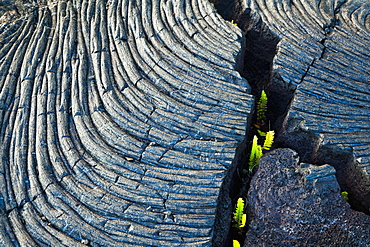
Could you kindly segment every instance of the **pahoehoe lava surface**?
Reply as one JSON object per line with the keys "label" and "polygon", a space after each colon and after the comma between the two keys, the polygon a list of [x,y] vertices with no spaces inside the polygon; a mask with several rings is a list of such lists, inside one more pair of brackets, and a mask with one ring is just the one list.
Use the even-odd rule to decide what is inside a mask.
{"label": "pahoehoe lava surface", "polygon": [[271,1],[263,0],[243,0],[243,9],[250,9],[255,19],[261,18],[271,31],[281,39],[277,46],[277,52],[272,65],[272,72],[273,80],[280,80],[279,85],[290,85],[297,88],[287,117],[304,117],[306,126],[311,132],[324,134],[324,143],[337,144],[352,148],[359,163],[370,173],[370,84],[369,80],[370,54],[370,14],[370,3],[366,1],[350,0],[330,1],[312,0],[275,0]]}
{"label": "pahoehoe lava surface", "polygon": [[[271,166],[257,171],[258,177],[252,179],[248,196],[249,223],[244,246],[332,246],[369,246],[368,228],[369,224],[369,214],[370,196],[370,127],[370,96],[369,92],[370,42],[370,4],[364,1],[348,0],[339,1],[281,0],[245,0],[239,5],[235,5],[240,12],[248,15],[249,21],[247,27],[261,36],[270,37],[273,33],[279,40],[276,46],[276,54],[271,65],[271,78],[267,83],[261,82],[267,89],[272,109],[281,110],[284,102],[288,109],[284,119],[280,118],[277,124],[281,140],[280,144],[290,142],[285,147],[294,148],[300,156],[297,160],[317,165],[331,164],[335,168],[335,172],[340,188],[335,188],[326,181],[315,184],[331,190],[336,199],[324,193],[325,200],[321,200],[318,191],[296,193],[295,186],[286,185],[294,180],[278,169],[276,173],[278,177],[273,177],[276,161],[276,153],[265,158]],[[351,211],[339,195],[341,189],[349,192]],[[298,179],[300,186],[312,183],[312,179],[308,176],[306,180]],[[312,166],[310,173],[326,167]],[[293,161],[285,157],[281,163],[285,165]],[[334,210],[327,210],[326,204],[336,206]],[[294,215],[295,209],[302,210],[302,214]],[[287,191],[286,195],[275,193],[275,191]],[[289,96],[289,100],[282,96],[282,92]],[[328,203],[324,201],[328,198],[334,199]],[[320,226],[324,222],[330,222],[330,226],[324,224]],[[310,209],[306,204],[316,206]],[[344,217],[346,211],[351,213]],[[335,219],[336,214],[342,218]],[[318,223],[313,222],[316,216]],[[299,200],[300,195],[305,202]],[[291,135],[285,135],[291,130]],[[298,170],[290,169],[292,173]],[[336,203],[337,198],[342,201]]]}
{"label": "pahoehoe lava surface", "polygon": [[221,183],[231,165],[238,143],[243,140],[253,101],[248,83],[236,72],[244,42],[242,32],[235,26],[221,18],[207,0],[142,1],[126,0],[99,1],[76,0],[72,1],[42,1],[36,6],[27,5],[27,15],[18,16],[16,11],[4,18],[0,30],[0,246],[210,246]]}
{"label": "pahoehoe lava surface", "polygon": [[[219,16],[209,1],[203,0],[82,0],[48,1],[9,0],[0,2],[0,192],[0,246],[211,246],[214,235],[215,217],[221,185],[233,164],[236,147],[243,140],[248,128],[253,101],[248,83],[237,71],[243,69],[243,51],[245,42],[242,31]],[[342,153],[337,155],[327,144],[341,145],[354,149],[355,160],[370,173],[369,67],[370,63],[370,3],[358,0],[242,0],[235,9],[247,15],[255,35],[270,37],[277,50],[271,65],[271,80],[266,84],[272,108],[281,111],[281,92],[295,89],[286,120],[304,119],[307,129],[323,142],[317,145],[321,157],[333,152],[325,161],[341,161]],[[359,194],[369,199],[369,188],[363,180]],[[263,28],[253,27],[255,23],[263,23]],[[250,51],[258,57],[259,51]],[[316,229],[310,232],[314,237]]]}

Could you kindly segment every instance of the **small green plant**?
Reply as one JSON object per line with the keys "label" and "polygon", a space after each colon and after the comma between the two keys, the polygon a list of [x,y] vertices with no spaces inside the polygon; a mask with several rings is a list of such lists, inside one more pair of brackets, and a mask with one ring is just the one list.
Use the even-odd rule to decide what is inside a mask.
{"label": "small green plant", "polygon": [[261,148],[265,150],[270,150],[271,147],[273,143],[274,139],[274,133],[275,135],[274,131],[268,131],[266,134],[266,135],[263,147]]}
{"label": "small green plant", "polygon": [[265,140],[263,146],[256,144],[258,143],[258,139],[257,136],[254,136],[252,143],[252,147],[249,160],[249,170],[252,171],[254,166],[258,165],[260,159],[263,155],[262,149],[263,150],[270,150],[271,147],[273,143],[274,137],[274,131],[268,131],[265,136]]}
{"label": "small green plant", "polygon": [[238,24],[233,21],[235,20],[231,20],[231,24],[235,25],[236,27],[237,25]]}
{"label": "small green plant", "polygon": [[344,191],[342,192],[341,193],[341,194],[346,202],[348,202],[349,198],[348,196],[348,192]]}
{"label": "small green plant", "polygon": [[233,240],[233,247],[240,247],[240,243],[236,240]]}
{"label": "small green plant", "polygon": [[266,136],[266,132],[260,131],[262,130],[257,129],[257,133],[258,131],[259,136],[264,137]]}
{"label": "small green plant", "polygon": [[260,129],[265,123],[267,107],[268,99],[266,94],[264,90],[262,90],[260,98],[257,104],[257,119],[255,124],[254,124],[257,129]]}
{"label": "small green plant", "polygon": [[236,207],[234,214],[233,219],[235,223],[235,224],[232,226],[237,228],[240,230],[245,226],[246,220],[246,214],[244,214],[244,200],[241,198],[239,198],[237,202]]}
{"label": "small green plant", "polygon": [[258,165],[258,163],[263,154],[261,146],[257,144],[258,140],[257,136],[254,136],[252,143],[252,146],[249,161],[249,170],[252,171],[254,166]]}

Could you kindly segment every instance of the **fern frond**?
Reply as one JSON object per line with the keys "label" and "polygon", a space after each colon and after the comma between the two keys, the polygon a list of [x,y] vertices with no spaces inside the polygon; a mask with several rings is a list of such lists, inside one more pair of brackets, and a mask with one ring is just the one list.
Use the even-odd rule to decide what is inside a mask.
{"label": "fern frond", "polygon": [[257,136],[254,136],[252,143],[251,151],[250,154],[249,163],[249,167],[253,166],[256,155],[257,143],[258,139]]}
{"label": "fern frond", "polygon": [[233,21],[235,20],[231,20],[231,24],[235,25],[236,27],[237,25],[238,24]]}
{"label": "fern frond", "polygon": [[242,222],[241,223],[240,228],[243,228],[245,226],[246,222],[246,214],[243,214],[242,218]]}
{"label": "fern frond", "polygon": [[266,134],[266,135],[263,147],[262,149],[266,150],[270,150],[271,147],[273,143],[274,139],[274,133],[275,135],[274,131],[268,131]]}
{"label": "fern frond", "polygon": [[258,134],[262,137],[265,137],[266,136],[266,132],[260,131],[262,130],[257,129]]}
{"label": "fern frond", "polygon": [[261,146],[257,144],[258,140],[257,136],[254,136],[252,143],[252,147],[249,160],[249,170],[252,171],[253,167],[257,165],[258,165],[259,161],[263,154]]}
{"label": "fern frond", "polygon": [[341,193],[341,194],[346,202],[348,202],[349,198],[348,196],[348,192],[344,191],[342,192]]}
{"label": "fern frond", "polygon": [[233,247],[240,247],[240,243],[236,240],[233,240]]}
{"label": "fern frond", "polygon": [[256,127],[259,129],[263,124],[264,126],[266,115],[268,99],[266,94],[264,90],[262,90],[260,98],[257,104],[257,120],[255,126]]}
{"label": "fern frond", "polygon": [[259,162],[261,157],[263,156],[262,148],[261,145],[257,145],[256,150],[257,148],[255,163],[255,165],[258,165]]}
{"label": "fern frond", "polygon": [[243,227],[245,226],[246,220],[246,214],[244,214],[244,200],[241,198],[239,198],[237,202],[236,208],[234,214],[234,218],[233,216],[234,222],[237,224],[233,225],[233,226],[238,228],[239,230]]}
{"label": "fern frond", "polygon": [[249,170],[252,170],[253,168],[256,164],[257,150],[257,145],[258,147],[257,143],[258,139],[257,136],[254,136],[252,143],[252,146],[250,154],[249,163]]}

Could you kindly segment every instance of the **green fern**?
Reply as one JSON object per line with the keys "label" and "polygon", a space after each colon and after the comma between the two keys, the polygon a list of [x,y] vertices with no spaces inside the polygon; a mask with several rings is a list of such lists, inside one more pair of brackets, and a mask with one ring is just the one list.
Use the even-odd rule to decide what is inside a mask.
{"label": "green fern", "polygon": [[244,214],[244,200],[241,198],[239,198],[237,202],[236,208],[234,213],[234,217],[233,218],[235,223],[233,226],[239,229],[239,230],[245,226],[246,220],[246,214]]}
{"label": "green fern", "polygon": [[250,154],[249,163],[249,170],[252,171],[254,166],[258,165],[260,159],[263,155],[263,150],[270,150],[274,140],[274,131],[270,131],[266,133],[264,142],[263,146],[256,144],[258,143],[258,139],[255,135],[252,142],[252,146]]}
{"label": "green fern", "polygon": [[264,137],[266,136],[266,132],[260,131],[262,130],[257,129],[257,133],[258,131],[259,136]]}
{"label": "green fern", "polygon": [[263,147],[261,148],[265,150],[270,150],[271,147],[273,143],[274,139],[274,133],[275,135],[274,131],[268,131],[266,134],[266,135]]}
{"label": "green fern", "polygon": [[258,165],[258,163],[263,154],[261,146],[257,144],[258,140],[257,136],[254,136],[252,143],[252,146],[249,161],[249,170],[252,171],[254,166]]}
{"label": "green fern", "polygon": [[240,243],[236,240],[233,240],[233,247],[240,247]]}
{"label": "green fern", "polygon": [[265,123],[266,115],[268,99],[266,94],[264,90],[262,90],[260,98],[257,104],[257,120],[255,124],[254,124],[259,130]]}
{"label": "green fern", "polygon": [[341,193],[341,194],[346,202],[348,202],[349,198],[348,196],[348,192],[344,191],[342,192]]}

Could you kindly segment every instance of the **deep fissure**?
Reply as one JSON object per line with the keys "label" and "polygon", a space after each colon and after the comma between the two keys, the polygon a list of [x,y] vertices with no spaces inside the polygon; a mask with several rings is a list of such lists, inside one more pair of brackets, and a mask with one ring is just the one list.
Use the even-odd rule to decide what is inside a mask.
{"label": "deep fissure", "polygon": [[[250,9],[243,10],[237,0],[224,1],[210,0],[224,19],[235,22],[243,30],[246,40],[244,51],[243,69],[239,72],[250,84],[256,102],[262,89],[266,91],[269,100],[268,111],[269,129],[274,130],[277,137],[273,148],[290,148],[296,151],[300,157],[300,161],[317,165],[330,164],[336,169],[336,177],[342,191],[349,191],[349,202],[352,209],[363,212],[370,215],[370,194],[356,193],[370,185],[368,175],[363,172],[358,164],[351,149],[345,149],[336,145],[323,144],[323,137],[305,129],[304,124],[304,119],[298,119],[292,118],[288,120],[288,113],[294,98],[296,86],[285,82],[279,75],[272,70],[272,65],[280,39],[271,32],[261,19],[253,20]],[[215,233],[213,240],[213,246],[232,246],[232,239],[238,239],[242,247],[243,245],[246,231],[248,231],[248,220],[242,236],[237,236],[231,225],[232,211],[238,198],[242,197],[246,198],[252,176],[251,174],[243,174],[243,169],[248,165],[248,154],[252,138],[257,130],[248,124],[245,139],[238,147],[233,161],[234,165],[227,175],[221,189],[216,216]],[[331,22],[327,28],[331,28],[337,22]],[[306,75],[311,66],[314,62],[307,68]],[[256,117],[254,113],[252,124]]]}

